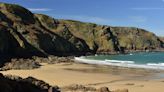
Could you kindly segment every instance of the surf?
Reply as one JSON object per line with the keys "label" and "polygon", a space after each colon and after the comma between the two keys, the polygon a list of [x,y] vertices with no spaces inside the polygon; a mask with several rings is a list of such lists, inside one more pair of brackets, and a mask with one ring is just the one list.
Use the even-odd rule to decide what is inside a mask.
{"label": "surf", "polygon": [[138,54],[134,53],[133,54],[125,55],[102,55],[88,56],[76,57],[74,58],[76,62],[78,62],[90,64],[107,65],[115,66],[126,67],[133,68],[137,68],[154,69],[160,69],[164,70],[164,61],[163,57],[164,53],[136,53]]}

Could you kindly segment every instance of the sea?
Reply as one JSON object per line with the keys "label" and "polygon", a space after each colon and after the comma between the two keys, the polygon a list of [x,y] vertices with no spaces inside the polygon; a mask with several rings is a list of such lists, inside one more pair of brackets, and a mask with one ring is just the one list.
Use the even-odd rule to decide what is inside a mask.
{"label": "sea", "polygon": [[86,63],[91,64],[108,65],[118,66],[134,68],[140,68],[155,69],[159,69],[164,70],[164,52],[139,52],[135,53],[124,54],[114,55],[96,55],[98,54],[91,56],[87,56],[75,57],[75,60],[78,62]]}

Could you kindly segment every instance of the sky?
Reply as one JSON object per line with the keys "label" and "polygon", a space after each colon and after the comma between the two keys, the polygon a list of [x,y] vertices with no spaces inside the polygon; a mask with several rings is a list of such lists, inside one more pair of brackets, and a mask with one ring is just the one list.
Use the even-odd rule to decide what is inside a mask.
{"label": "sky", "polygon": [[34,13],[40,13],[48,15],[55,18],[62,19],[70,19],[77,20],[85,22],[91,22],[103,25],[117,26],[136,27],[142,28],[152,32],[159,36],[164,36],[164,0],[0,0],[0,2],[2,2],[18,4],[30,10]]}

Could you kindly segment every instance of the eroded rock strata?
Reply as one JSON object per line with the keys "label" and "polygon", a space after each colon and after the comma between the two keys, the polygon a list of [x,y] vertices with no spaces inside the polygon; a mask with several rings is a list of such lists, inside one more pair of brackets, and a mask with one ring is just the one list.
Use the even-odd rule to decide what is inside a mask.
{"label": "eroded rock strata", "polygon": [[104,53],[102,52],[111,53],[118,53],[126,51],[134,51],[141,50],[139,51],[150,50],[154,50],[163,48],[163,42],[154,34],[143,29],[132,27],[115,27],[103,25],[99,25],[92,23],[88,23],[70,20],[65,20],[55,19],[46,15],[40,14],[34,14],[25,8],[18,5],[12,4],[0,3],[0,55],[4,57],[6,56],[15,57],[23,57],[40,56],[55,55],[59,56],[78,55],[83,55],[87,53]]}

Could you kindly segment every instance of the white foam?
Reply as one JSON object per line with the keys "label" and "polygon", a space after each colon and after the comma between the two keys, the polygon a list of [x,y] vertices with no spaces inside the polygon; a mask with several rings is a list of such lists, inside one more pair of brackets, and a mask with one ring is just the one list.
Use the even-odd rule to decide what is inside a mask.
{"label": "white foam", "polygon": [[152,66],[163,66],[164,68],[164,63],[147,63],[147,65]]}
{"label": "white foam", "polygon": [[105,61],[113,63],[125,63],[134,64],[134,61],[127,61],[115,60],[111,60],[105,59]]}
{"label": "white foam", "polygon": [[86,63],[89,64],[93,64],[106,65],[119,66],[123,67],[138,68],[153,69],[160,69],[164,70],[164,63],[155,63],[141,64],[135,64],[135,62],[133,61],[128,61],[114,60],[106,60],[108,59],[104,60],[101,60],[87,59],[84,57],[75,57],[75,61],[78,62]]}
{"label": "white foam", "polygon": [[104,64],[106,63],[102,60],[94,60],[88,59],[77,57],[75,57],[75,61],[84,63],[95,64],[103,64],[104,62]]}
{"label": "white foam", "polygon": [[96,53],[95,56],[98,56]]}
{"label": "white foam", "polygon": [[129,55],[133,55],[131,52]]}

